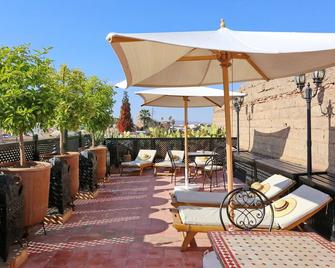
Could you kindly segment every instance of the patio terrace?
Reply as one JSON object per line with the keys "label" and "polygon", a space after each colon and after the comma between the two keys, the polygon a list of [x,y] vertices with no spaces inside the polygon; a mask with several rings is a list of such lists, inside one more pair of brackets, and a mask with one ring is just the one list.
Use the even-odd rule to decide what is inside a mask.
{"label": "patio terrace", "polygon": [[75,202],[76,208],[70,220],[63,225],[47,225],[47,235],[43,235],[43,230],[39,227],[32,232],[28,259],[23,268],[54,267],[171,267],[202,267],[202,260],[203,252],[211,246],[206,234],[197,234],[198,248],[184,252],[180,251],[182,236],[171,226],[172,220],[169,210],[171,206],[169,193],[173,188],[169,176],[153,176],[152,170],[148,170],[143,176],[126,176],[120,177],[115,174],[109,177],[108,181],[99,190],[98,196],[94,199],[88,200],[79,200]]}

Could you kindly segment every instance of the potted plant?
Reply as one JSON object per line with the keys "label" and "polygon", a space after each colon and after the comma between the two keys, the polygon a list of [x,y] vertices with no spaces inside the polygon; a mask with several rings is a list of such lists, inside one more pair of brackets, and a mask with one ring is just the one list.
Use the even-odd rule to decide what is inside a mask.
{"label": "potted plant", "polygon": [[0,128],[13,135],[19,136],[19,150],[20,162],[5,163],[1,164],[0,171],[15,174],[21,177],[23,182],[24,210],[24,226],[26,227],[34,225],[41,222],[47,213],[51,164],[40,162],[27,161],[26,156],[24,142],[24,134],[30,132],[37,124],[41,127],[45,126],[46,121],[50,115],[53,108],[53,101],[51,91],[53,87],[51,60],[45,57],[49,49],[31,51],[29,46],[24,45],[11,48],[9,47],[0,47]]}
{"label": "potted plant", "polygon": [[112,114],[112,110],[114,102],[113,98],[114,94],[113,87],[95,76],[88,78],[86,85],[86,102],[89,107],[83,118],[83,125],[86,130],[91,134],[92,140],[92,144],[89,150],[94,151],[97,157],[97,178],[102,180],[105,176],[106,172],[106,158],[107,148],[104,146],[95,147],[97,139],[103,137],[106,129],[112,124],[113,119]]}
{"label": "potted plant", "polygon": [[66,152],[65,147],[65,130],[73,131],[78,130],[84,113],[87,108],[85,100],[85,88],[86,78],[83,72],[77,69],[71,70],[66,65],[62,65],[58,72],[54,72],[54,80],[57,82],[53,92],[55,105],[49,121],[49,125],[55,127],[59,130],[60,144],[59,143],[60,153],[59,157],[66,160],[70,166],[71,188],[71,197],[74,198],[78,191],[79,187],[79,152]]}

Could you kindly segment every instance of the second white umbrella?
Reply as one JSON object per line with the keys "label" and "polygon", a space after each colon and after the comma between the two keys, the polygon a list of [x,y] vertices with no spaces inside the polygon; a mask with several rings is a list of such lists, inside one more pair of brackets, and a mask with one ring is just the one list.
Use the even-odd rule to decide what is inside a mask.
{"label": "second white umbrella", "polygon": [[[188,135],[187,137],[188,129],[188,108],[191,107],[222,107],[224,100],[223,95],[223,90],[205,87],[178,87],[174,88],[168,87],[170,88],[158,88],[136,92],[137,95],[141,96],[144,101],[143,106],[167,107],[176,108],[184,108],[184,129],[185,173],[185,189],[189,189],[188,170]],[[234,92],[230,91],[230,97],[245,96],[245,93]]]}

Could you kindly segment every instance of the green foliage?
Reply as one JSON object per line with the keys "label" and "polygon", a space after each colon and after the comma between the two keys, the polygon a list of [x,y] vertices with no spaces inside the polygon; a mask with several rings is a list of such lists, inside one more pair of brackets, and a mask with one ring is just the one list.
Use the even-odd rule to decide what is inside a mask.
{"label": "green foliage", "polygon": [[225,137],[225,129],[223,128],[217,127],[216,125],[212,125],[208,126],[209,125],[203,125],[205,126],[200,126],[200,128],[194,130],[190,130],[189,133],[189,137]]}
{"label": "green foliage", "polygon": [[53,108],[53,100],[51,92],[54,85],[52,79],[52,71],[51,60],[45,57],[50,49],[36,50],[32,51],[27,45],[24,45],[11,48],[9,47],[0,47],[0,128],[14,135],[21,135],[32,130],[37,124],[41,127],[45,126],[46,121],[49,117]]}
{"label": "green foliage", "polygon": [[[150,127],[148,128],[148,132],[147,134],[141,133],[138,135],[127,132],[116,134],[114,133],[113,137],[126,138],[136,137],[143,138],[164,138],[162,137],[171,138],[180,138],[184,136],[182,131],[177,130],[167,129],[163,127]],[[225,137],[225,129],[221,127],[218,127],[214,125],[209,126],[205,125],[201,125],[198,129],[192,130],[188,129],[188,137]]]}
{"label": "green foliage", "polygon": [[159,122],[156,121],[151,118],[152,116],[149,110],[147,109],[141,109],[139,113],[139,118],[141,121],[143,125],[143,130],[147,130],[150,127],[154,127],[159,125]]}
{"label": "green foliage", "polygon": [[141,109],[139,113],[139,118],[141,121],[143,125],[143,129],[147,129],[149,126],[150,121],[152,120],[151,118],[151,114],[149,110],[145,109]]}
{"label": "green foliage", "polygon": [[55,107],[53,111],[53,116],[51,117],[49,122],[50,126],[53,126],[62,131],[67,130],[78,130],[83,118],[85,114],[90,108],[86,101],[85,89],[86,85],[86,78],[84,73],[79,70],[74,69],[74,70],[69,69],[66,65],[62,65],[59,71],[54,73],[54,79],[56,86],[54,92],[53,91],[54,97]]}
{"label": "green foliage", "polygon": [[86,102],[89,106],[89,108],[83,117],[83,125],[87,131],[91,133],[93,137],[93,140],[97,140],[103,136],[104,131],[112,124],[113,120],[112,114],[113,112],[113,106],[114,102],[113,97],[115,93],[112,86],[101,80],[95,76],[89,78],[86,82]]}

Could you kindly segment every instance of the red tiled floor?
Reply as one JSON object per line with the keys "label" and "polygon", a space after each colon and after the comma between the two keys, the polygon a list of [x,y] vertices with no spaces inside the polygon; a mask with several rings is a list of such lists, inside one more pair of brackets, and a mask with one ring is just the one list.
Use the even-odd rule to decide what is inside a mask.
{"label": "red tiled floor", "polygon": [[181,236],[171,225],[172,219],[169,211],[170,205],[169,193],[173,188],[169,177],[160,176],[156,177],[152,176],[152,171],[148,171],[144,176],[111,176],[108,182],[100,188],[98,196],[92,200],[76,200],[76,209],[71,219],[63,225],[49,225],[47,229],[48,235],[44,236],[41,229],[37,229],[31,237],[32,241],[29,245],[29,259],[23,268],[58,267],[111,267],[115,268],[122,267],[202,267],[202,254],[210,245],[206,234],[197,234],[196,238],[199,247],[186,252],[180,252]]}

